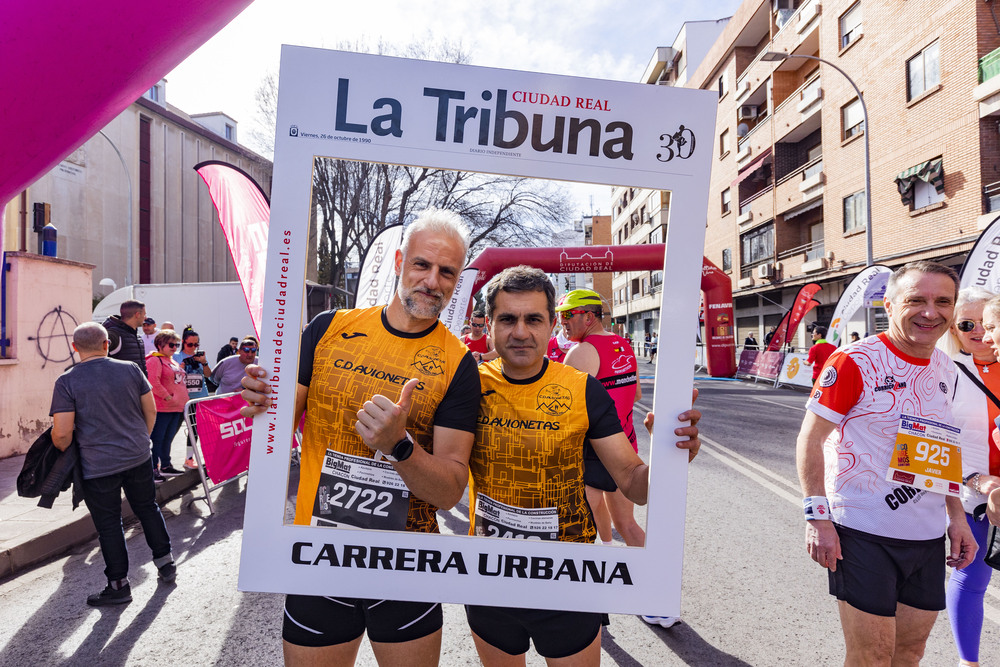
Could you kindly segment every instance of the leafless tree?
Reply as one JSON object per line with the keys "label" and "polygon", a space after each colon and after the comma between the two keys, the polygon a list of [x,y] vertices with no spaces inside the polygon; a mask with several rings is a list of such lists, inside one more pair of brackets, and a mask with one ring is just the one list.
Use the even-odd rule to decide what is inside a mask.
{"label": "leafless tree", "polygon": [[[312,233],[319,251],[315,262],[320,269],[316,276],[317,282],[347,288],[347,267],[359,261],[377,233],[388,225],[411,220],[421,210],[432,207],[454,210],[466,219],[472,231],[470,257],[483,248],[496,245],[515,246],[533,246],[548,242],[550,228],[568,223],[572,209],[566,190],[553,182],[423,167],[359,162],[320,157],[314,160]],[[459,42],[435,39],[429,35],[422,40],[398,48],[381,41],[372,46],[363,40],[337,45],[340,49],[468,64],[470,58]],[[257,90],[258,122],[265,128],[251,133],[261,150],[273,149],[277,96],[277,78],[268,73]]]}

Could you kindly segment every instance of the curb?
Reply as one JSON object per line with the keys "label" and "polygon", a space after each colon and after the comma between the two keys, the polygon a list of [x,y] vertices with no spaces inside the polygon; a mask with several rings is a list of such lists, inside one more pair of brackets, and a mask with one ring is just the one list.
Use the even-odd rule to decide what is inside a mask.
{"label": "curb", "polygon": [[[74,513],[80,512],[78,517],[67,523],[54,526],[51,530],[6,549],[0,551],[0,581],[4,581],[38,564],[60,555],[81,544],[88,542],[98,535],[90,514],[82,503]],[[168,479],[156,487],[156,502],[162,508],[166,502],[183,494],[201,483],[201,479],[197,471],[187,471],[184,475]],[[123,497],[122,510],[123,519],[126,525],[136,520],[127,501]]]}

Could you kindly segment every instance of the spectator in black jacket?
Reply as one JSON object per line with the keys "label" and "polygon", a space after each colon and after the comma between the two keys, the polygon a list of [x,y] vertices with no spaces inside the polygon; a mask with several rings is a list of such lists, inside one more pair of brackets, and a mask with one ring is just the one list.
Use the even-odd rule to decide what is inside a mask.
{"label": "spectator in black jacket", "polygon": [[221,362],[223,359],[237,354],[238,350],[239,339],[235,337],[231,337],[228,343],[222,346],[217,356],[217,363]]}
{"label": "spectator in black jacket", "polygon": [[102,324],[107,331],[110,346],[108,356],[114,359],[133,362],[141,369],[144,375],[146,374],[144,345],[137,331],[146,317],[146,310],[143,302],[136,300],[127,300],[121,303],[119,316],[112,315]]}

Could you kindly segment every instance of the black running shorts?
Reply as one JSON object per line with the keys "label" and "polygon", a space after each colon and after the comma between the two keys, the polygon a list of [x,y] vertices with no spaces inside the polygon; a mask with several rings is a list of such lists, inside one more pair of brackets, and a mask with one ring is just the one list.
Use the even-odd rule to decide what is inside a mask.
{"label": "black running shorts", "polygon": [[835,524],[839,536],[843,559],[837,563],[837,571],[828,573],[830,594],[864,612],[885,617],[895,617],[897,602],[922,610],[939,611],[945,609],[945,566],[944,537],[917,541],[887,538],[851,529]]}
{"label": "black running shorts", "polygon": [[294,595],[286,595],[282,633],[283,639],[291,644],[310,647],[322,647],[346,643],[355,640],[367,631],[369,639],[376,642],[395,643],[419,639],[440,630],[443,624],[442,608],[439,603],[412,602]]}
{"label": "black running shorts", "polygon": [[580,652],[589,646],[600,632],[602,625],[607,625],[609,621],[606,614],[466,605],[466,612],[469,625],[473,632],[490,645],[510,655],[521,655],[529,649],[529,640],[534,643],[535,649],[542,657],[554,659],[568,657]]}

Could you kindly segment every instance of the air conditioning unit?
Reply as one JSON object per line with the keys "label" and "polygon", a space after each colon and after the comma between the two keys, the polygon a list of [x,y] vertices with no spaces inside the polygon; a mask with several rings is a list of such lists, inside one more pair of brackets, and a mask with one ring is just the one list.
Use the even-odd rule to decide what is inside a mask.
{"label": "air conditioning unit", "polygon": [[754,119],[758,117],[759,106],[755,105],[743,105],[739,107],[738,114],[738,119],[743,120]]}
{"label": "air conditioning unit", "polygon": [[768,262],[760,265],[757,268],[756,274],[758,278],[764,279],[773,278],[775,274],[775,267],[773,263]]}

